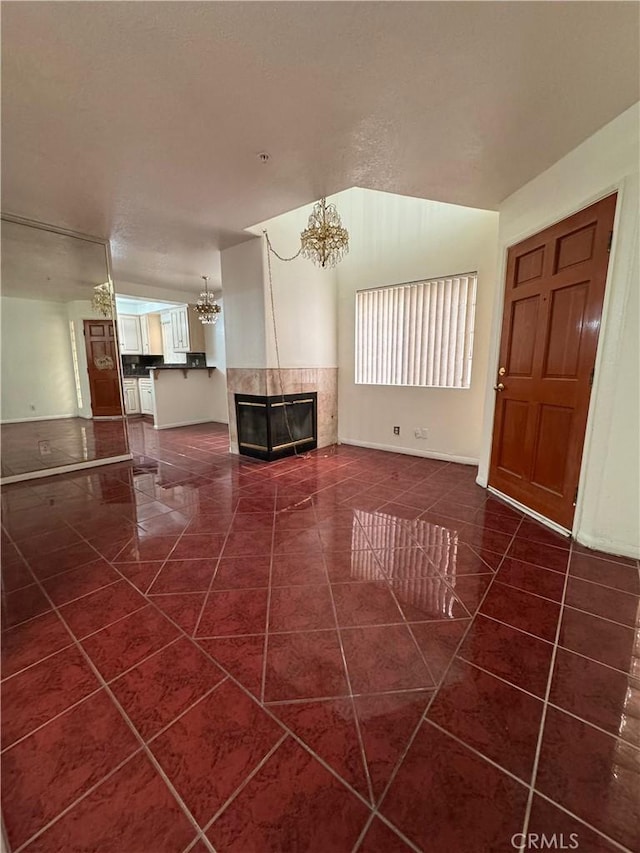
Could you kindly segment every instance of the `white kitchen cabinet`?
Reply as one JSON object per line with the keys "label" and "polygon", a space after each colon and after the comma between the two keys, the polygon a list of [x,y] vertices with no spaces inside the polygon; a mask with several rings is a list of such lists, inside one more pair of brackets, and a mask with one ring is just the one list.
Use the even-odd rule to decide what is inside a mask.
{"label": "white kitchen cabinet", "polygon": [[147,355],[162,355],[163,353],[161,328],[160,323],[160,315],[155,313],[142,315],[139,317],[140,326],[142,349],[142,354]]}
{"label": "white kitchen cabinet", "polygon": [[171,351],[175,353],[204,352],[205,347],[204,340],[204,331],[201,323],[195,315],[191,306],[185,305],[166,312],[162,315],[162,323],[170,323],[170,339]]}
{"label": "white kitchen cabinet", "polygon": [[153,400],[153,379],[141,379],[138,380],[139,388],[140,410],[142,414],[153,415],[154,413]]}
{"label": "white kitchen cabinet", "polygon": [[141,414],[140,403],[139,388],[137,379],[125,379],[123,381],[125,411],[126,415]]}
{"label": "white kitchen cabinet", "polygon": [[190,351],[190,338],[189,333],[188,310],[188,306],[182,306],[171,311],[171,325],[173,345],[174,352],[186,352]]}
{"label": "white kitchen cabinet", "polygon": [[140,319],[137,315],[125,315],[123,314],[118,316],[118,325],[120,352],[124,354],[143,354]]}
{"label": "white kitchen cabinet", "polygon": [[140,325],[142,348],[142,354],[150,354],[150,345],[149,324],[146,316],[140,316]]}
{"label": "white kitchen cabinet", "polygon": [[164,357],[164,364],[186,363],[187,356],[185,352],[176,352],[174,348],[174,325],[172,321],[172,311],[168,311],[161,314],[162,353]]}

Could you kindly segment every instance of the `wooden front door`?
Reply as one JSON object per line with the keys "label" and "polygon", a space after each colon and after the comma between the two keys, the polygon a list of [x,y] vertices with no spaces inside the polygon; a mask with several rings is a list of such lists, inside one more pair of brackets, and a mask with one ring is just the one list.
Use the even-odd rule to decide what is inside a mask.
{"label": "wooden front door", "polygon": [[614,194],[510,248],[508,254],[499,371],[495,381],[496,401],[489,485],[568,529],[572,527],[600,323],[616,199]]}
{"label": "wooden front door", "polygon": [[113,323],[111,320],[84,320],[84,331],[87,359],[92,411],[94,417],[118,416],[122,414],[120,391],[120,383],[117,362],[118,356],[115,339]]}

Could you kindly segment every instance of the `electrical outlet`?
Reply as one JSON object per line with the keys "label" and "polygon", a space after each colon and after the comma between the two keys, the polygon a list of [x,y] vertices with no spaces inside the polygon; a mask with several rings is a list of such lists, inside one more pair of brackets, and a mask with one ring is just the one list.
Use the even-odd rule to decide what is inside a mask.
{"label": "electrical outlet", "polygon": [[422,433],[420,428],[416,428],[414,431],[414,436],[417,438],[422,438]]}
{"label": "electrical outlet", "polygon": [[423,439],[427,439],[428,437],[428,428],[426,427],[422,427],[421,430],[421,436]]}
{"label": "electrical outlet", "polygon": [[399,426],[395,426],[394,425],[393,430],[394,435],[400,435],[400,428]]}
{"label": "electrical outlet", "polygon": [[49,440],[40,440],[38,444],[39,451],[41,456],[46,456],[51,454],[51,449]]}

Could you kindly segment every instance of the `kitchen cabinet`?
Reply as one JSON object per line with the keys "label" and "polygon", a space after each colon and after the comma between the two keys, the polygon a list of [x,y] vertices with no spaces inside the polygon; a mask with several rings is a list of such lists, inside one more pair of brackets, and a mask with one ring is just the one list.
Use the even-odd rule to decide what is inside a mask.
{"label": "kitchen cabinet", "polygon": [[[169,326],[168,335],[171,351],[175,353],[200,352],[205,351],[203,326],[189,305],[184,305],[161,314],[162,323]],[[165,361],[167,361],[167,355],[165,351]]]}
{"label": "kitchen cabinet", "polygon": [[186,305],[177,309],[171,310],[171,327],[173,346],[174,351],[179,352],[188,352],[190,348],[188,317],[188,309]]}
{"label": "kitchen cabinet", "polygon": [[125,413],[126,415],[141,414],[140,403],[139,388],[137,379],[129,379],[125,378],[123,381]]}
{"label": "kitchen cabinet", "polygon": [[118,328],[120,352],[124,354],[142,354],[142,343],[140,321],[139,316],[122,314],[118,316]]}
{"label": "kitchen cabinet", "polygon": [[156,313],[151,314],[141,315],[139,319],[140,323],[141,341],[141,353],[145,355],[163,355],[162,338],[160,319],[160,315]]}
{"label": "kitchen cabinet", "polygon": [[153,379],[141,379],[138,380],[139,389],[140,409],[141,413],[153,416],[154,412],[153,401]]}

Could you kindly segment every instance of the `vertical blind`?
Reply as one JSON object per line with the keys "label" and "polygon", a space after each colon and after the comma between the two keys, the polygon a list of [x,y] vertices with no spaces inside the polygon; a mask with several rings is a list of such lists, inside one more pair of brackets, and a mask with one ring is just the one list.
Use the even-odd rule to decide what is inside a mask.
{"label": "vertical blind", "polygon": [[367,384],[465,388],[470,386],[477,273],[460,275],[360,291],[356,292],[356,383]]}

